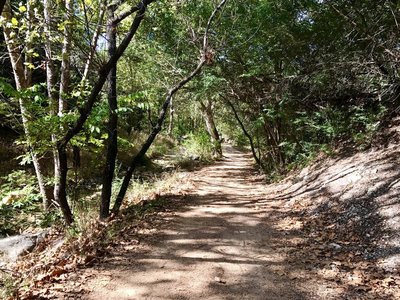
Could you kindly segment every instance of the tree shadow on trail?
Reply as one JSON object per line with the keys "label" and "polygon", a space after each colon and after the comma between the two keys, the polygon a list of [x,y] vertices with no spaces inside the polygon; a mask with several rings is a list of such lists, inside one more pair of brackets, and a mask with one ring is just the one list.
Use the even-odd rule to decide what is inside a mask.
{"label": "tree shadow on trail", "polygon": [[[387,222],[394,220],[395,208],[400,205],[398,186],[400,174],[395,167],[398,162],[390,155],[368,160],[362,167],[355,161],[343,163],[346,167],[342,169],[339,158],[335,162],[340,169],[331,169],[327,166],[322,166],[307,179],[295,186],[278,184],[265,187],[265,191],[275,190],[278,194],[264,195],[261,185],[249,163],[237,162],[241,153],[233,154],[228,159],[211,167],[202,169],[195,179],[196,191],[182,196],[174,195],[162,196],[163,204],[148,218],[143,218],[149,225],[144,229],[139,226],[128,238],[140,240],[140,247],[116,252],[114,256],[96,267],[98,271],[120,274],[108,283],[108,288],[113,291],[115,298],[109,295],[107,299],[331,299],[397,299],[392,289],[381,290],[380,284],[389,274],[377,263],[381,259],[400,254],[399,247],[394,244],[385,246],[379,239],[383,236],[392,236],[395,232],[388,230]],[[366,184],[357,174],[366,174],[378,174]],[[379,288],[370,288],[372,279]],[[118,298],[122,294],[132,297]],[[360,181],[367,188],[361,189]]]}
{"label": "tree shadow on trail", "polygon": [[[241,153],[237,152],[224,161],[218,162],[212,167],[200,170],[200,174],[206,176],[195,179],[196,191],[183,196],[171,195],[162,197],[163,204],[153,216],[143,219],[151,225],[143,229],[139,228],[129,238],[139,240],[140,246],[133,250],[117,251],[113,257],[107,259],[96,266],[97,273],[120,274],[109,282],[107,288],[114,290],[108,295],[108,299],[174,299],[312,299],[306,291],[297,288],[285,270],[285,257],[274,250],[280,247],[283,239],[290,238],[269,224],[262,222],[263,213],[257,205],[263,198],[259,191],[260,186],[248,186],[247,179],[257,183],[256,174],[248,162],[237,162],[234,155],[242,157]],[[128,293],[132,298],[120,298]],[[231,178],[240,179],[231,183]],[[152,205],[150,200],[145,206]]]}
{"label": "tree shadow on trail", "polygon": [[[285,260],[274,249],[280,247],[282,238],[290,238],[268,224],[260,222],[259,211],[254,210],[254,202],[238,198],[239,204],[234,203],[235,194],[227,194],[214,196],[192,194],[185,196],[184,204],[177,209],[176,197],[170,196],[168,207],[175,208],[177,215],[167,226],[161,222],[160,228],[155,231],[139,234],[138,238],[144,247],[133,252],[118,253],[118,259],[114,258],[102,266],[103,270],[123,270],[122,286],[141,287],[141,297],[172,299],[198,299],[205,296],[210,299],[311,299],[307,293],[297,289],[285,270]],[[203,210],[193,212],[193,206],[199,207]],[[164,290],[166,283],[174,292]],[[245,208],[242,212],[238,211],[238,207]],[[190,289],[190,297],[186,296]],[[220,211],[214,212],[220,206]],[[134,274],[130,277],[127,273]],[[186,277],[182,282],[182,276]]]}

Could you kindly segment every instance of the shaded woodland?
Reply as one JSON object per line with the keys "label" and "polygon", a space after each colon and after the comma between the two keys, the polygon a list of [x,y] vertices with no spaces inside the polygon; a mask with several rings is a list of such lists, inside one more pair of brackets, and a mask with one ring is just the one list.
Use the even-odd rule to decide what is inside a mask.
{"label": "shaded woodland", "polygon": [[[87,179],[82,174],[84,169],[94,171],[91,175],[101,187],[100,218],[107,218],[111,210],[117,214],[136,169],[159,134],[161,153],[173,145],[184,144],[194,152],[193,156],[205,159],[222,156],[221,143],[223,139],[251,149],[255,162],[271,179],[278,178],[289,170],[306,164],[321,151],[330,153],[338,144],[362,149],[368,147],[376,131],[386,125],[397,112],[399,94],[398,75],[398,4],[394,1],[252,1],[248,2],[178,1],[70,1],[47,1],[2,1],[2,17],[1,124],[6,148],[12,146],[15,153],[6,153],[11,149],[3,149],[2,162],[4,166],[1,194],[3,199],[23,205],[24,199],[41,200],[44,210],[60,209],[67,225],[73,223],[72,195]],[[12,178],[25,176],[35,181],[30,190],[18,195],[20,189]],[[122,182],[116,195],[112,195],[112,184],[121,177]]]}
{"label": "shaded woodland", "polygon": [[[53,226],[66,230],[85,231],[84,222],[97,220],[109,222],[131,205],[130,196],[138,188],[137,184],[176,168],[190,169],[197,164],[204,164],[224,159],[223,144],[228,143],[251,153],[258,170],[271,182],[279,180],[290,172],[306,166],[320,155],[333,156],[337,153],[355,153],[369,148],[375,144],[387,144],[392,136],[381,139],[379,133],[385,130],[398,115],[400,102],[400,56],[399,37],[400,7],[398,1],[308,0],[207,0],[203,1],[129,0],[22,0],[0,0],[0,50],[2,67],[0,71],[0,237]],[[175,156],[171,167],[164,167],[156,162],[166,156]]]}

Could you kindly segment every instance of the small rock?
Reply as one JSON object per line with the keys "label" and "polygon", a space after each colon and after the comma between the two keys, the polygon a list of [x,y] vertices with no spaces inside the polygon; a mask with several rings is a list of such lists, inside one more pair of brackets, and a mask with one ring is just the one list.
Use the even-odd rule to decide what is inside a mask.
{"label": "small rock", "polygon": [[226,281],[222,279],[222,278],[217,276],[217,277],[214,278],[215,281],[219,283],[226,284]]}
{"label": "small rock", "polygon": [[336,250],[339,250],[343,247],[341,245],[334,243],[330,243],[329,246],[329,248]]}
{"label": "small rock", "polygon": [[19,256],[27,252],[30,252],[38,243],[42,241],[48,232],[47,230],[37,234],[24,234],[10,237],[2,239],[0,239],[0,254],[2,254],[1,260],[5,261],[16,261]]}
{"label": "small rock", "polygon": [[10,237],[0,240],[0,251],[3,255],[3,259],[10,261],[15,261],[21,255],[26,252],[30,251],[35,247],[36,243],[36,237],[29,235],[21,235]]}

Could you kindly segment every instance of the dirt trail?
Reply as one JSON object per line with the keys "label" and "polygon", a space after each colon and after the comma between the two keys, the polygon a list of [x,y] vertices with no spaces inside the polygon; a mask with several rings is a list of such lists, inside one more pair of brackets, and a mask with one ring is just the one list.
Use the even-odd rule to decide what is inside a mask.
{"label": "dirt trail", "polygon": [[274,221],[279,215],[279,202],[265,201],[265,186],[255,175],[250,156],[228,147],[224,160],[192,174],[195,187],[187,197],[187,203],[165,221],[160,227],[141,238],[140,246],[132,251],[115,256],[91,270],[93,278],[85,285],[90,291],[84,299],[258,299],[311,299],[311,295],[306,296],[305,292],[296,288],[293,279],[288,276],[286,258],[284,252],[279,250],[285,243],[289,236],[275,226]]}

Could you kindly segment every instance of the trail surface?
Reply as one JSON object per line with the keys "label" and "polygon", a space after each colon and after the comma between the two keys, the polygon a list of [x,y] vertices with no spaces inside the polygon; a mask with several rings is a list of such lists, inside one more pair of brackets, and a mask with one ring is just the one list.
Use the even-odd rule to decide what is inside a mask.
{"label": "trail surface", "polygon": [[250,156],[228,148],[222,161],[191,174],[195,186],[186,197],[186,204],[168,217],[164,217],[159,228],[144,233],[140,240],[140,246],[132,246],[132,251],[120,253],[91,270],[92,278],[85,286],[90,290],[84,299],[251,299],[305,299],[304,293],[294,286],[293,279],[287,276],[287,266],[285,254],[279,250],[289,236],[275,227],[274,220],[278,215],[278,202],[265,201],[265,186],[255,174]]}
{"label": "trail surface", "polygon": [[[58,235],[50,236],[36,252],[20,261],[20,272],[32,274],[33,279],[25,299],[196,299],[304,299],[343,300],[352,299],[391,300],[400,299],[400,170],[399,140],[384,147],[355,152],[344,151],[333,157],[322,155],[306,168],[276,183],[266,184],[253,168],[251,156],[227,147],[224,160],[191,172],[179,172],[160,182],[174,183],[140,196],[143,201],[122,211],[122,217],[106,223],[97,222],[74,243],[56,246]],[[41,261],[50,262],[42,266]]]}
{"label": "trail surface", "polygon": [[60,282],[53,284],[49,295],[58,290],[58,295],[49,299],[183,299],[265,299],[269,300],[308,299],[340,300],[349,299],[400,299],[400,250],[399,217],[400,207],[399,154],[396,146],[332,158],[323,157],[310,166],[278,183],[266,185],[253,168],[251,156],[227,147],[223,160],[199,170],[182,174],[180,182],[185,188],[165,194],[154,197],[163,200],[158,207],[155,200],[147,202],[152,210],[141,216],[127,214],[121,219],[125,227],[117,232],[102,258],[94,265],[69,274]]}

